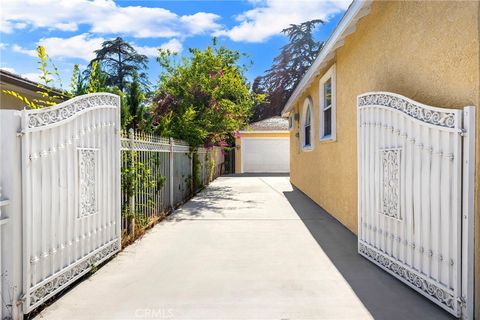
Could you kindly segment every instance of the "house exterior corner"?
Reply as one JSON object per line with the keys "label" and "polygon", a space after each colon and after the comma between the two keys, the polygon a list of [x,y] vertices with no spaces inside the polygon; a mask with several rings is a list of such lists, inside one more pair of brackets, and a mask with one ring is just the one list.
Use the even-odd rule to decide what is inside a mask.
{"label": "house exterior corner", "polygon": [[[330,58],[316,70],[316,75],[309,86],[304,88],[284,115],[293,118],[293,128],[290,132],[290,182],[316,202],[356,235],[358,228],[357,116],[357,96],[367,92],[380,91],[393,92],[428,105],[449,108],[461,109],[466,106],[480,106],[480,63],[479,32],[480,2],[448,2],[374,1],[371,5],[369,13],[358,21],[353,32],[346,37]],[[479,135],[480,113],[477,109],[475,195],[475,274],[480,274],[480,233],[479,206],[480,158]],[[306,148],[302,134],[306,106],[311,106],[312,144]],[[475,317],[480,318],[480,281],[477,276]],[[333,107],[332,124],[324,122],[330,103]],[[331,86],[332,97],[326,99],[325,83]],[[327,73],[333,73],[334,77],[325,78]],[[325,126],[329,131],[325,135]]]}

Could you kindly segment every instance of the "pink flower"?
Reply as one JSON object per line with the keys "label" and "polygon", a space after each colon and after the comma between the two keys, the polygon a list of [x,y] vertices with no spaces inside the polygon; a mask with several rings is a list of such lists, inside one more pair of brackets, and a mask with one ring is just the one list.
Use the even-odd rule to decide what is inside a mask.
{"label": "pink flower", "polygon": [[235,131],[233,134],[235,138],[240,138],[241,136],[239,131]]}
{"label": "pink flower", "polygon": [[217,73],[213,70],[211,70],[210,73],[210,77],[214,77],[216,74]]}
{"label": "pink flower", "polygon": [[221,76],[224,74],[222,69],[221,69],[218,71],[218,75]]}

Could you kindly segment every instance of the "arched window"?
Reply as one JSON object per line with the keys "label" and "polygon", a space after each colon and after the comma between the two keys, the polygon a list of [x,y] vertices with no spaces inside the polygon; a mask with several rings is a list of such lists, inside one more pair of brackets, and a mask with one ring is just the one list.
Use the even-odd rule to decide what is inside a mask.
{"label": "arched window", "polygon": [[303,149],[311,149],[313,146],[313,137],[312,132],[313,134],[312,126],[313,128],[312,119],[312,100],[309,96],[305,101],[303,106],[302,119],[302,124],[301,128],[302,132],[301,137],[302,135],[302,145]]}

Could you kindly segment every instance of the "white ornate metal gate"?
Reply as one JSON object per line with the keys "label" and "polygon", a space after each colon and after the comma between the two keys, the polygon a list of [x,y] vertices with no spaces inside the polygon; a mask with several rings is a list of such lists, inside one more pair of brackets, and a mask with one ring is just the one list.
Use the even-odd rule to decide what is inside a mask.
{"label": "white ornate metal gate", "polygon": [[120,249],[120,103],[118,95],[99,93],[80,96],[58,105],[43,109],[22,111],[22,172],[23,216],[23,272],[24,312],[27,313],[89,271],[91,267],[102,262]]}
{"label": "white ornate metal gate", "polygon": [[[396,94],[381,92],[372,92],[358,96],[358,249],[359,253],[419,292],[455,316],[460,316],[470,295],[467,275],[462,273],[470,263],[467,252],[471,249],[472,242],[466,234],[471,234],[469,224],[473,225],[473,216],[468,207],[472,204],[462,192],[468,184],[464,174],[473,175],[471,171],[462,173],[465,169],[464,154],[471,158],[471,141],[465,141],[465,137],[473,138],[475,131],[467,132],[466,128],[473,130],[472,125],[473,108],[463,110],[435,108],[418,103]],[[465,153],[463,144],[470,149]]]}

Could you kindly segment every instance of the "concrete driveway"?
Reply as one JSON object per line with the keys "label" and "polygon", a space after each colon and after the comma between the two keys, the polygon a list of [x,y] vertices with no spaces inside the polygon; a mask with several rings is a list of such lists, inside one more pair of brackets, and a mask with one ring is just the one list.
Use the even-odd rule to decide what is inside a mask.
{"label": "concrete driveway", "polygon": [[40,313],[36,318],[45,319],[289,319],[445,319],[449,317],[445,312],[356,254],[356,237],[299,191],[292,189],[287,176],[226,176],[218,179],[169,218],[152,229],[146,236],[129,247],[92,276],[78,285]]}

